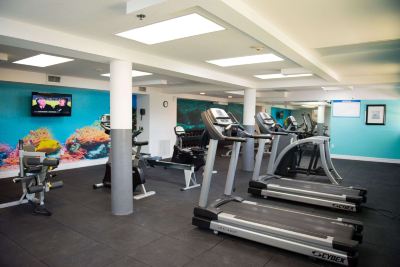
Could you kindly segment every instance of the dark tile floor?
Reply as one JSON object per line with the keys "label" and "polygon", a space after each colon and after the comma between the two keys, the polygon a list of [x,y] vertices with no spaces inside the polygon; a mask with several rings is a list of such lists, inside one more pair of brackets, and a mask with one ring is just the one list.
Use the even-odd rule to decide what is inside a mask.
{"label": "dark tile floor", "polygon": [[[134,215],[117,217],[110,214],[110,194],[108,189],[92,190],[92,184],[101,180],[105,166],[100,166],[59,172],[58,177],[64,180],[64,188],[47,193],[47,207],[53,211],[53,217],[32,216],[30,206],[21,206],[0,210],[0,266],[132,266],[264,266],[268,267],[287,266],[331,266],[326,263],[293,253],[256,243],[225,235],[215,235],[208,231],[199,230],[191,225],[192,210],[198,199],[199,189],[183,192],[179,190],[183,182],[183,175],[180,171],[159,169],[146,169],[147,188],[158,192],[155,196],[134,202],[135,211]],[[339,214],[339,216],[357,218],[365,223],[364,242],[360,248],[359,266],[399,266],[400,258],[400,225],[398,217],[393,218],[393,214],[400,214],[400,165],[351,161],[335,160],[336,167],[345,178],[345,184],[357,184],[369,188],[367,207],[359,214]],[[222,192],[228,163],[227,158],[217,158],[215,169],[219,171],[215,176],[210,198],[212,200]],[[4,201],[12,195],[16,196],[19,188],[9,181],[1,180],[0,185],[0,201]],[[276,205],[295,207],[312,212],[338,216],[336,212],[279,201],[265,200]],[[247,183],[252,174],[238,171],[236,186],[238,195],[246,196]]]}

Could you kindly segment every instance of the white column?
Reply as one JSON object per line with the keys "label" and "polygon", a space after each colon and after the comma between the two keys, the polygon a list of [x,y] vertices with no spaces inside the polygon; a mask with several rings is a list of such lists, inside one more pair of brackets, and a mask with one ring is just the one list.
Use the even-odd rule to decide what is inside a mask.
{"label": "white column", "polygon": [[[256,101],[256,89],[251,88],[247,88],[244,92],[244,101],[243,120],[243,124],[245,128],[249,133],[253,134],[255,129],[255,120],[254,115],[255,117]],[[242,168],[245,171],[253,171],[254,167],[254,139],[250,138],[247,138],[247,142],[244,144],[242,153],[243,157],[243,161]]]}
{"label": "white column", "polygon": [[132,75],[131,77],[132,67],[130,62],[118,60],[112,60],[110,64],[110,104],[111,126],[111,177],[111,199],[112,213],[115,215],[127,215],[133,213],[133,199],[132,176]]}
{"label": "white column", "polygon": [[324,123],[325,113],[325,105],[320,105],[318,106],[317,115],[317,134],[320,136],[324,135],[323,134]]}

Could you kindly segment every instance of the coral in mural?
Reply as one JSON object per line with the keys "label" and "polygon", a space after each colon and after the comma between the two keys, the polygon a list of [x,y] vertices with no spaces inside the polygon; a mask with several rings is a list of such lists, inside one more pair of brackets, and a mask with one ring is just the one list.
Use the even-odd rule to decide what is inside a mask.
{"label": "coral in mural", "polygon": [[3,164],[4,165],[0,166],[0,170],[7,169],[13,169],[18,167],[19,161],[19,153],[17,148],[13,150],[8,154],[8,157],[3,160]]}
{"label": "coral in mural", "polygon": [[58,141],[54,139],[49,129],[45,128],[40,128],[36,130],[31,130],[28,135],[23,138],[24,145],[25,144],[30,144],[34,146],[35,147],[35,151],[41,152],[45,152],[48,157],[52,157],[59,158],[60,156],[62,146]]}
{"label": "coral in mural", "polygon": [[89,126],[77,130],[66,141],[64,153],[61,157],[62,160],[67,161],[71,161],[83,159],[96,159],[100,158],[107,157],[110,149],[110,139],[108,135],[102,130],[97,127]]}
{"label": "coral in mural", "polygon": [[30,144],[36,147],[37,147],[42,140],[51,140],[53,139],[52,135],[48,129],[46,128],[38,128],[40,129],[32,130],[30,131],[28,135],[23,138],[24,145],[25,144]]}
{"label": "coral in mural", "polygon": [[[36,151],[41,152],[45,152],[48,157],[54,157],[59,158],[62,146],[58,141],[54,139],[50,131],[46,128],[40,128],[35,130],[31,130],[28,135],[22,138],[24,144],[29,144],[34,146]],[[0,148],[0,169],[5,169],[16,168],[19,163],[19,159],[18,146],[14,149],[7,145],[1,143]]]}
{"label": "coral in mural", "polygon": [[4,160],[6,160],[9,156],[12,151],[12,149],[9,145],[5,144],[0,144],[0,166],[3,166],[5,164]]}

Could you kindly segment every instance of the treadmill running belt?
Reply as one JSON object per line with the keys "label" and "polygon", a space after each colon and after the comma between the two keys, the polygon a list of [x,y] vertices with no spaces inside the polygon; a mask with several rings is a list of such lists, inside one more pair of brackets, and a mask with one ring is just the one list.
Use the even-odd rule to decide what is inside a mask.
{"label": "treadmill running belt", "polygon": [[273,179],[262,180],[260,181],[270,184],[275,184],[284,187],[294,188],[298,189],[315,191],[323,193],[333,194],[338,195],[359,196],[359,190],[351,189],[344,187],[341,188],[336,186],[333,186],[329,184],[316,183],[299,180],[289,179],[271,178]]}
{"label": "treadmill running belt", "polygon": [[231,214],[236,216],[236,218],[262,224],[273,227],[277,227],[292,231],[313,236],[324,238],[328,236],[352,240],[353,234],[353,227],[336,222],[329,219],[320,218],[320,217],[297,212],[292,212],[282,209],[274,208],[272,207],[248,204],[241,202],[231,201],[217,208],[223,212]]}

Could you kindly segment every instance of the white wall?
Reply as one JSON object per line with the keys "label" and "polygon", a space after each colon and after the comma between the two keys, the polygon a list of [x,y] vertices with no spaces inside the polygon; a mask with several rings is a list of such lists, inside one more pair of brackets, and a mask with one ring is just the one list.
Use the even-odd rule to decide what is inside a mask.
{"label": "white wall", "polygon": [[[143,141],[149,141],[149,145],[142,148],[142,152],[150,153],[153,156],[159,156],[163,158],[168,158],[172,156],[173,150],[173,146],[175,143],[176,137],[173,129],[176,125],[177,121],[177,97],[173,95],[160,93],[155,90],[148,89],[148,94],[144,95],[138,95],[137,102],[138,102],[137,111],[137,126],[144,129],[143,133],[139,136],[138,140]],[[140,108],[144,108],[146,113],[141,120],[140,117]],[[168,102],[168,106],[164,108],[163,104],[164,100]]]}
{"label": "white wall", "polygon": [[[163,158],[168,158],[172,156],[173,150],[173,146],[176,140],[176,137],[173,129],[176,125],[177,121],[177,97],[172,95],[158,93],[150,94],[150,112],[149,116],[150,122],[150,142],[149,147],[151,154],[157,155]],[[168,102],[168,106],[164,108],[163,104],[164,100]]]}
{"label": "white wall", "polygon": [[41,84],[72,87],[89,89],[104,90],[108,90],[109,86],[109,82],[100,80],[81,78],[77,77],[65,76],[61,76],[61,82],[59,83],[47,82],[47,73],[34,72],[0,68],[0,80],[5,81],[26,83]]}

